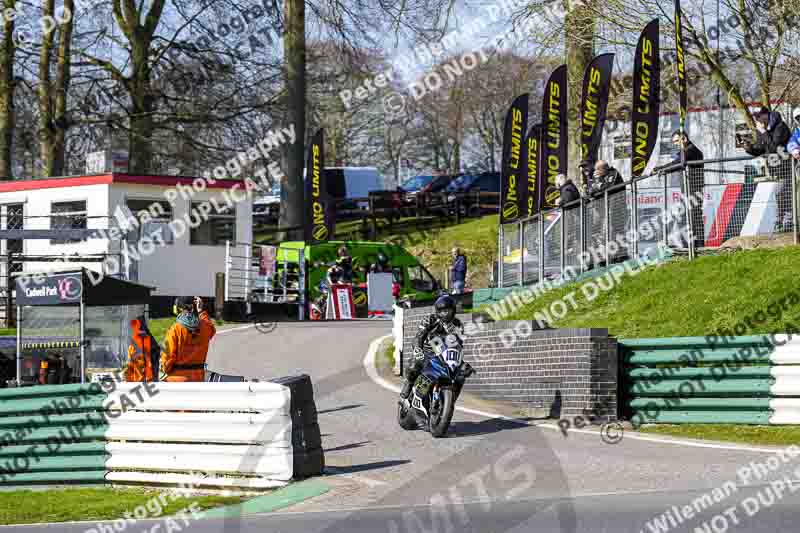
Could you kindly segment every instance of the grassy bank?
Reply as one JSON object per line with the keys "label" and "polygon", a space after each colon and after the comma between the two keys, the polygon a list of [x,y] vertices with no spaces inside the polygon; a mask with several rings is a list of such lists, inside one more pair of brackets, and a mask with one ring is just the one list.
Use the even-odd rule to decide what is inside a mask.
{"label": "grassy bank", "polygon": [[[701,257],[692,262],[682,259],[647,268],[635,275],[626,274],[611,290],[601,291],[591,302],[581,288],[589,282],[568,285],[545,294],[509,314],[506,318],[532,320],[537,311],[548,311],[555,302],[574,292],[576,309],[569,305],[566,315],[551,322],[552,327],[608,328],[611,334],[620,337],[702,336],[724,328],[731,328],[744,323],[742,334],[779,332],[785,329],[786,321],[800,325],[800,305],[794,305],[780,313],[771,312],[775,303],[790,294],[800,292],[796,281],[800,275],[800,247],[793,246],[780,249],[745,251],[723,255]],[[764,320],[747,321],[759,311],[765,311]]]}
{"label": "grassy bank", "polygon": [[438,230],[433,230],[427,233],[424,240],[409,247],[409,251],[420,259],[422,263],[438,277],[443,279],[452,264],[451,250],[455,245],[463,249],[468,261],[467,287],[476,288],[488,287],[491,276],[493,265],[497,260],[498,215],[493,215],[471,220],[465,223]]}
{"label": "grassy bank", "polygon": [[126,512],[131,512],[139,506],[147,508],[147,518],[156,518],[170,516],[186,508],[194,503],[201,509],[209,509],[221,506],[240,503],[244,498],[240,497],[208,496],[177,498],[167,495],[159,499],[159,491],[134,488],[71,488],[55,490],[25,490],[0,492],[0,524],[19,524],[89,520],[111,520],[124,517]]}

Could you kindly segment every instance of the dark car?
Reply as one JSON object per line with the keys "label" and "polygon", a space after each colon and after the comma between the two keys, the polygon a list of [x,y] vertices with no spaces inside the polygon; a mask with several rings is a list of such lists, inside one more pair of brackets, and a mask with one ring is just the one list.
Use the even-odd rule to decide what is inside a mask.
{"label": "dark car", "polygon": [[422,207],[431,207],[438,204],[443,204],[444,196],[441,198],[431,197],[430,194],[434,193],[443,192],[452,180],[461,175],[443,174],[441,175],[423,175],[417,176],[402,185],[401,188],[405,193],[404,198],[404,205],[411,208],[419,206]]}
{"label": "dark car", "polygon": [[[477,216],[483,213],[483,208],[492,207],[496,208],[499,202],[500,184],[500,172],[485,172],[473,174],[464,174],[451,181],[445,189],[448,194],[447,200],[451,211],[455,209],[456,198],[459,198],[459,205],[463,215]],[[496,193],[488,195],[478,193]]]}
{"label": "dark car", "polygon": [[420,175],[409,179],[402,184],[399,188],[403,191],[407,193],[417,192],[421,190],[425,187],[432,183],[438,176],[428,175]]}

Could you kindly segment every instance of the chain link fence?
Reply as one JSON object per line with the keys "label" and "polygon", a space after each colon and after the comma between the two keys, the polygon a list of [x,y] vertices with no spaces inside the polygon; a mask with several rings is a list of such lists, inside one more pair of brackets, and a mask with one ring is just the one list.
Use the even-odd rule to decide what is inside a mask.
{"label": "chain link fence", "polygon": [[82,341],[85,348],[84,370],[89,374],[122,370],[127,365],[127,351],[131,336],[131,320],[145,315],[145,305],[123,305],[119,306],[85,306],[83,320],[84,334],[82,339],[79,306],[23,306],[20,311],[19,331],[21,360],[20,365],[21,380],[26,383],[37,382],[43,362],[53,364],[63,361],[69,370],[69,382],[81,382],[80,346]]}
{"label": "chain link fence", "polygon": [[659,249],[666,247],[688,253],[691,259],[699,249],[717,248],[736,238],[790,235],[798,243],[796,177],[800,165],[787,155],[772,154],[758,158],[736,158],[688,162],[686,170],[674,170],[612,187],[598,194],[583,197],[570,205],[550,210],[519,222],[501,225],[498,287],[507,287],[556,279],[570,272],[582,272],[644,255],[653,256]]}

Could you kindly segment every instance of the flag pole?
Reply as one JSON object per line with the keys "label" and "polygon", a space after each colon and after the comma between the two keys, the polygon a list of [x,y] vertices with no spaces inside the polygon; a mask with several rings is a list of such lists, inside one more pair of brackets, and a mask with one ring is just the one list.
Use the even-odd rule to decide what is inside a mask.
{"label": "flag pole", "polygon": [[675,24],[677,61],[675,62],[677,79],[679,87],[680,147],[683,188],[683,201],[686,214],[687,232],[689,259],[693,260],[695,256],[695,241],[690,208],[691,204],[690,197],[689,179],[685,148],[684,144],[688,138],[686,135],[685,126],[687,111],[688,92],[685,71],[685,59],[682,38],[682,16],[680,0],[675,0]]}

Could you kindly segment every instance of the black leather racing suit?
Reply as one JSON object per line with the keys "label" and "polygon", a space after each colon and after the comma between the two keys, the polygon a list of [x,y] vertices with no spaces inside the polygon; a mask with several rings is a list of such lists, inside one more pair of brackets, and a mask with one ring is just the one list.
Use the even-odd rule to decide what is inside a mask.
{"label": "black leather racing suit", "polygon": [[433,356],[433,348],[430,344],[429,339],[435,336],[445,336],[449,333],[457,333],[463,336],[463,326],[459,319],[455,318],[448,325],[435,314],[428,315],[420,324],[418,331],[413,343],[413,354],[414,360],[412,366],[408,369],[403,391],[400,393],[403,398],[408,396],[413,385],[424,366],[427,358]]}

